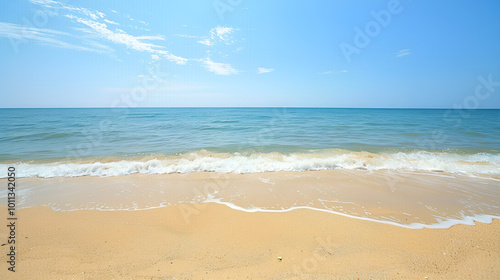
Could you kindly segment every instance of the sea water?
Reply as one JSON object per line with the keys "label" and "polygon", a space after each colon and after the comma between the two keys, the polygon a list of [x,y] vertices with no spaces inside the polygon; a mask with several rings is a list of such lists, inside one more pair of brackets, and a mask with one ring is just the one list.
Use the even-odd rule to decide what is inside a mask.
{"label": "sea water", "polygon": [[[0,169],[13,164],[18,165],[18,177],[31,177],[118,176],[135,173],[155,174],[200,172],[205,171],[247,173],[270,171],[301,171],[343,168],[348,169],[385,170],[439,171],[483,176],[500,175],[500,110],[374,109],[282,108],[92,108],[88,109],[0,109]],[[5,178],[5,172],[0,177]]]}

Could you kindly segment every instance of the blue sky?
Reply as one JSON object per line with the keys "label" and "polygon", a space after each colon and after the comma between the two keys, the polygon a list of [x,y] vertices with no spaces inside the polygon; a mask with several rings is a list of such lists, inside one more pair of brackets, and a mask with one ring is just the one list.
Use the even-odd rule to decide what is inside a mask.
{"label": "blue sky", "polygon": [[306,107],[493,108],[500,108],[500,1],[374,1],[266,1],[262,0],[102,1],[18,0],[0,2],[0,107],[102,107],[125,106],[139,107],[200,106],[283,106]]}

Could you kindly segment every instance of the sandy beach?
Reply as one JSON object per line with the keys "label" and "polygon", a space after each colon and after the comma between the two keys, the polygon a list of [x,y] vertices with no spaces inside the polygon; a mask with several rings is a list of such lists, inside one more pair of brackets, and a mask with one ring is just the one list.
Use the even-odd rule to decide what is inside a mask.
{"label": "sandy beach", "polygon": [[253,1],[231,0],[189,1],[86,1],[26,0],[0,2],[0,269],[0,280],[110,280],[250,279],[279,280],[324,279],[366,280],[373,279],[473,279],[500,280],[500,51],[500,0],[468,1]]}
{"label": "sandy beach", "polygon": [[[114,177],[36,178],[19,178],[16,236],[16,272],[7,274],[8,279],[368,279],[492,279],[500,274],[500,223],[495,219],[490,223],[475,222],[459,215],[484,212],[494,216],[497,212],[498,195],[496,178],[476,178],[441,173],[368,172],[361,170],[325,170],[321,171],[238,174],[201,173],[150,175],[139,174]],[[2,247],[3,269],[7,270],[8,244]],[[2,220],[7,221],[7,206],[1,206]],[[3,245],[9,234],[2,229],[0,236]]]}
{"label": "sandy beach", "polygon": [[[47,207],[37,207],[19,210],[18,253],[17,272],[7,275],[7,279],[364,279],[471,279],[493,279],[500,274],[500,224],[496,219],[492,224],[460,225],[445,229],[409,229],[304,209],[283,213],[247,213],[231,209],[223,205],[208,203],[193,205],[199,211],[190,216],[189,223],[185,223],[180,206],[140,211],[86,211],[56,212]],[[1,231],[0,240],[6,240],[6,233]],[[6,207],[1,207],[1,213],[6,213]]]}

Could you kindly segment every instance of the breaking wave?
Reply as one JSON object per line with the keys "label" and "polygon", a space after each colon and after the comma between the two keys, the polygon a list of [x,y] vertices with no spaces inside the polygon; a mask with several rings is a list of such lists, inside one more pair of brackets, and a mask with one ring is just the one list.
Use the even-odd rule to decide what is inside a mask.
{"label": "breaking wave", "polygon": [[[424,151],[381,153],[359,152],[337,149],[329,149],[295,153],[258,153],[254,152],[234,153],[213,152],[205,150],[184,153],[179,155],[121,159],[111,158],[103,158],[80,161],[28,162],[16,162],[19,177],[66,177],[89,176],[119,176],[137,173],[148,174],[190,173],[195,172],[248,173],[283,171],[300,171],[334,169],[392,170],[417,171],[440,171],[450,173],[479,174],[488,175],[500,175],[500,154],[479,153],[475,154],[464,154],[445,152],[432,152]],[[0,164],[3,169],[14,164],[9,164]],[[3,174],[3,179],[7,174]]]}

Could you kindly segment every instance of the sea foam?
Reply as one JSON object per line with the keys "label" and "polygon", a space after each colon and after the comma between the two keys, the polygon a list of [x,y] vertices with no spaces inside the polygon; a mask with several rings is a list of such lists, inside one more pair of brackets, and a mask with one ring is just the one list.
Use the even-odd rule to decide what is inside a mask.
{"label": "sea foam", "polygon": [[[163,156],[143,158],[116,159],[108,160],[96,159],[85,162],[69,161],[58,161],[45,163],[29,162],[20,162],[13,164],[0,164],[2,169],[15,164],[18,171],[17,177],[46,177],[109,176],[119,176],[137,173],[144,174],[157,174],[207,172],[236,173],[250,173],[284,171],[298,171],[338,169],[389,170],[420,171],[440,171],[450,173],[489,175],[500,175],[500,155],[483,153],[464,155],[446,152],[430,152],[424,151],[410,152],[380,153],[358,152],[336,149],[287,154],[277,153],[222,153],[203,150],[172,156]],[[1,179],[6,177],[3,173]]]}

